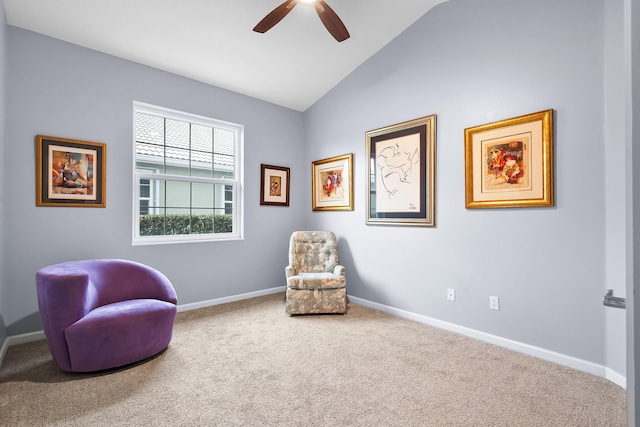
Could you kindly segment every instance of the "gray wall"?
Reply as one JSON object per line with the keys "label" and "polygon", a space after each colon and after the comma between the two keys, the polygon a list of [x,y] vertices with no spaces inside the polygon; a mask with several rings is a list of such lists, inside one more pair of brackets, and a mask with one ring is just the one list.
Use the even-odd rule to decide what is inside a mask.
{"label": "gray wall", "polygon": [[[7,85],[6,72],[6,49],[7,41],[6,36],[7,28],[3,0],[0,0],[0,159],[2,159],[2,170],[6,169],[7,138],[6,119],[6,89]],[[7,336],[6,325],[4,319],[4,314],[8,305],[6,296],[7,292],[6,271],[5,265],[6,253],[6,245],[5,230],[6,224],[5,217],[6,197],[7,191],[6,178],[0,184],[0,347],[1,349]]]}
{"label": "gray wall", "polygon": [[[349,152],[355,153],[355,208],[354,212],[312,214],[312,227],[333,229],[341,239],[350,295],[604,365],[610,353],[624,353],[624,317],[607,320],[601,298],[609,281],[607,265],[617,270],[618,265],[607,261],[605,248],[624,252],[624,233],[614,229],[614,239],[607,241],[608,228],[616,218],[607,219],[607,212],[624,209],[624,196],[610,180],[618,175],[607,171],[607,165],[624,164],[624,140],[605,137],[605,103],[604,4],[602,0],[547,0],[536,2],[504,0],[452,0],[436,7],[348,77],[306,113],[308,161]],[[556,110],[556,204],[555,208],[467,210],[464,203],[464,128],[550,108]],[[434,113],[438,115],[436,229],[365,225],[366,170],[364,137],[365,131]],[[489,310],[489,295],[500,296],[501,311]],[[446,301],[446,288],[456,289],[456,303]],[[624,376],[624,360],[612,359],[616,371]],[[608,330],[617,336],[608,341]],[[608,196],[610,186],[617,194]],[[612,153],[604,149],[615,145]]]}
{"label": "gray wall", "polygon": [[[2,310],[10,335],[41,329],[34,280],[36,270],[48,264],[77,259],[114,257],[136,260],[161,269],[174,282],[181,304],[193,303],[283,286],[289,234],[300,227],[307,209],[302,194],[307,190],[301,177],[309,171],[298,167],[304,154],[302,113],[280,107],[13,27],[8,27],[8,104],[8,137],[12,161],[8,162],[4,174],[12,187],[6,207],[7,240],[6,299],[11,302]],[[132,224],[133,152],[132,104],[134,100],[245,125],[244,169],[245,187],[245,237],[243,241],[135,247],[131,245]],[[34,137],[40,134],[107,143],[107,193],[105,209],[84,208],[36,207],[34,197],[35,173],[34,160]],[[290,208],[259,206],[260,163],[291,167],[291,204]]]}

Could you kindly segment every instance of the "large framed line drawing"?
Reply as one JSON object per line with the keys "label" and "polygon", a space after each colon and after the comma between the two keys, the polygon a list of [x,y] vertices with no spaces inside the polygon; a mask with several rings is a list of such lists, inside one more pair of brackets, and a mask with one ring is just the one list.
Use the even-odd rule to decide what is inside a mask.
{"label": "large framed line drawing", "polygon": [[353,181],[353,153],[348,154],[325,159],[312,162],[312,211],[318,211],[345,210],[354,210]]}
{"label": "large framed line drawing", "polygon": [[466,208],[505,208],[528,207],[554,207],[554,173],[553,154],[554,150],[553,131],[553,109],[530,114],[465,129],[465,200]]}
{"label": "large framed line drawing", "polygon": [[79,207],[106,207],[106,144],[100,143],[48,136],[36,135],[36,206]]}
{"label": "large framed line drawing", "polygon": [[436,138],[436,114],[366,132],[367,180],[367,224],[401,225],[435,227]]}

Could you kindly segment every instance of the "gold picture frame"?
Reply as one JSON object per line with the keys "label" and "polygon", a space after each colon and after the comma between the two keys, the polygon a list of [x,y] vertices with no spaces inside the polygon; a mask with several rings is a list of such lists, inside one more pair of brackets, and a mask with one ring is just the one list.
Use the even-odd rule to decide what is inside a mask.
{"label": "gold picture frame", "polygon": [[329,211],[350,210],[354,210],[353,175],[353,153],[348,154],[325,159],[312,162],[312,211]]}
{"label": "gold picture frame", "polygon": [[63,207],[95,207],[104,208],[106,204],[106,145],[102,143],[40,135],[36,135],[36,206]]}
{"label": "gold picture frame", "polygon": [[261,164],[261,176],[260,199],[260,205],[275,206],[289,206],[290,182],[290,168],[263,164]]}
{"label": "gold picture frame", "polygon": [[367,213],[366,224],[371,225],[390,225],[435,227],[436,155],[436,114],[366,132],[367,184]]}
{"label": "gold picture frame", "polygon": [[465,200],[466,208],[509,208],[532,207],[554,207],[554,167],[553,108],[538,112],[465,129]]}

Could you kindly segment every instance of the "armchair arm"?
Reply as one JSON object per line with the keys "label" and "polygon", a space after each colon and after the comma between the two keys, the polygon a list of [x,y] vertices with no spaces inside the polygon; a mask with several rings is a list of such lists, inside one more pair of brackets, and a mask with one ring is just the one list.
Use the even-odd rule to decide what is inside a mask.
{"label": "armchair arm", "polygon": [[95,289],[90,285],[89,276],[86,272],[78,270],[68,265],[62,264],[42,268],[36,274],[36,279],[38,303],[44,330],[52,356],[62,369],[70,369],[70,359],[64,332],[66,328],[85,316],[94,306],[96,299]]}
{"label": "armchair arm", "polygon": [[294,268],[290,265],[285,267],[285,277],[288,278],[294,276],[295,276],[296,273]]}
{"label": "armchair arm", "polygon": [[346,272],[345,267],[341,265],[336,265],[333,269],[333,273],[336,275],[341,276],[345,276]]}

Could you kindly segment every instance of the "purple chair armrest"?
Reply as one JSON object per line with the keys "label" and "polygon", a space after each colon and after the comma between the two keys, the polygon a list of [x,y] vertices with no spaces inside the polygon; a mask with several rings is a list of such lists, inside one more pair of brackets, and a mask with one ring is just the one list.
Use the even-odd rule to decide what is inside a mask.
{"label": "purple chair armrest", "polygon": [[45,334],[52,356],[62,366],[70,369],[70,358],[64,334],[66,328],[85,316],[94,306],[97,296],[93,287],[89,286],[89,274],[71,267],[63,265],[55,265],[40,269],[36,274],[36,279],[39,308]]}

